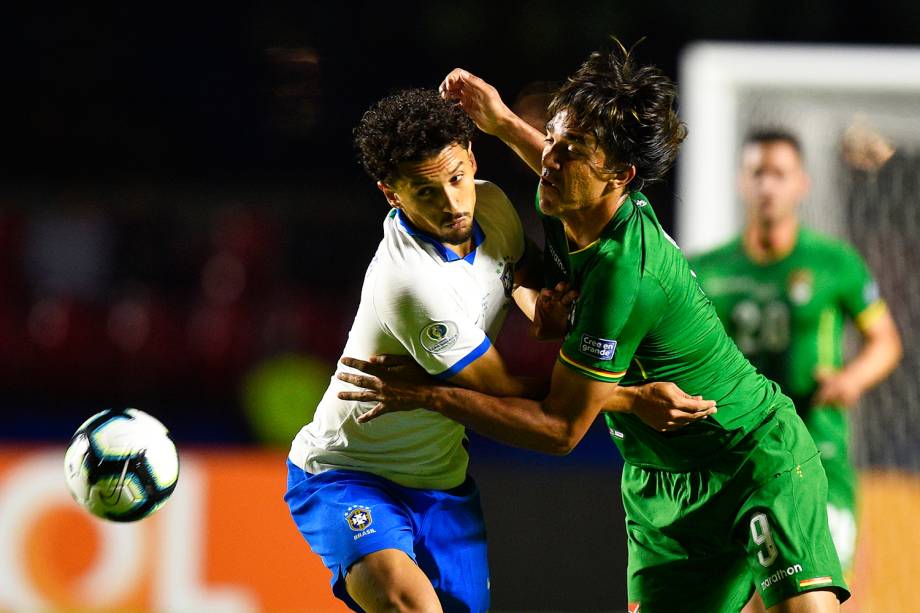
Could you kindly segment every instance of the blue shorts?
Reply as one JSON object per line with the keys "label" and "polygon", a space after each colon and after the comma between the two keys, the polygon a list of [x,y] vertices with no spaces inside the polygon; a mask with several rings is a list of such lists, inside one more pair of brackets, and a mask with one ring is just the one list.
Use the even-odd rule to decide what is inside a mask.
{"label": "blue shorts", "polygon": [[334,470],[314,475],[306,472],[288,460],[288,484],[285,498],[298,529],[331,572],[333,594],[355,611],[362,610],[346,592],[345,576],[352,565],[366,555],[384,549],[397,549],[406,553],[430,579],[445,612],[483,612],[489,609],[489,580],[485,526],[481,512],[478,488],[469,476],[461,486],[448,490],[432,490],[408,488],[369,473],[345,470]]}

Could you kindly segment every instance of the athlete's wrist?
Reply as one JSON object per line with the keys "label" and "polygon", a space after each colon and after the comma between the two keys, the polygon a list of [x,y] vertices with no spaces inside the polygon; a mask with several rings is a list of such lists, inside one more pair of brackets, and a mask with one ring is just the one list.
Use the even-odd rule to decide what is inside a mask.
{"label": "athlete's wrist", "polygon": [[505,106],[496,117],[494,124],[494,128],[493,135],[497,137],[505,143],[510,145],[518,142],[522,135],[526,134],[528,126],[522,119],[506,106]]}
{"label": "athlete's wrist", "polygon": [[425,386],[420,391],[420,405],[432,411],[443,414],[444,410],[448,403],[446,401],[446,395],[451,388],[440,386]]}

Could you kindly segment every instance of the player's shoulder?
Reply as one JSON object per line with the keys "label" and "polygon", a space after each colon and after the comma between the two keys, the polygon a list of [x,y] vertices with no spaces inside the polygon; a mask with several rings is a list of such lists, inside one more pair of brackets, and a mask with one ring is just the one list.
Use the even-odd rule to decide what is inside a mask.
{"label": "player's shoulder", "polygon": [[476,193],[477,197],[475,217],[486,236],[493,244],[497,238],[500,244],[509,245],[519,256],[525,240],[523,226],[517,211],[505,193],[495,184],[488,181],[476,180]]}
{"label": "player's shoulder", "polygon": [[476,212],[477,218],[500,219],[517,218],[517,213],[510,200],[501,188],[490,181],[475,179],[476,199]]}
{"label": "player's shoulder", "polygon": [[432,258],[421,241],[416,239],[397,210],[393,209],[387,216],[384,223],[384,235],[372,262],[371,269],[376,277],[383,278],[390,282],[397,282],[402,279],[410,280],[424,274],[428,271],[435,273],[437,268]]}
{"label": "player's shoulder", "polygon": [[596,256],[592,258],[589,271],[596,282],[601,280],[604,284],[620,286],[624,284],[631,285],[643,275],[643,267],[648,265],[650,260],[638,250],[629,248],[626,241],[601,237]]}
{"label": "player's shoulder", "polygon": [[702,267],[724,263],[733,259],[741,253],[741,240],[740,236],[735,236],[729,240],[718,245],[708,250],[696,253],[688,257],[688,259],[692,265]]}
{"label": "player's shoulder", "polygon": [[862,256],[852,244],[845,240],[835,237],[807,228],[800,228],[799,233],[799,240],[804,252],[811,258],[827,261],[863,261]]}
{"label": "player's shoulder", "polygon": [[365,279],[364,293],[371,301],[378,313],[387,312],[397,314],[409,309],[413,309],[422,304],[437,304],[449,294],[441,269],[432,264],[432,258],[418,255],[412,252],[411,247],[405,257],[377,257]]}
{"label": "player's shoulder", "polygon": [[482,179],[475,179],[474,183],[477,194],[477,203],[479,198],[485,198],[492,202],[500,203],[504,202],[510,205],[510,202],[502,189],[496,184],[490,181]]}

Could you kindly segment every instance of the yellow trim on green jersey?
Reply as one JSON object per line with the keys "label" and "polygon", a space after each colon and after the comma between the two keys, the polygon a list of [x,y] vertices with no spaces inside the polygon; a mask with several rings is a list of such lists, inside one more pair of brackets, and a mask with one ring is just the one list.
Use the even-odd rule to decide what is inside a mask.
{"label": "yellow trim on green jersey", "polygon": [[638,359],[639,358],[634,356],[633,359],[634,361],[637,365],[640,371],[641,375],[643,379],[648,379],[648,376],[646,371],[640,360]]}
{"label": "yellow trim on green jersey", "polygon": [[567,365],[601,380],[611,382],[618,382],[626,373],[626,371],[618,372],[605,371],[585,366],[567,357],[561,349],[559,353],[559,358],[563,363]]}
{"label": "yellow trim on green jersey", "polygon": [[601,239],[597,239],[594,241],[582,248],[572,251],[569,252],[570,255],[577,254],[585,251],[591,248],[597,244],[600,240]]}
{"label": "yellow trim on green jersey", "polygon": [[817,368],[831,368],[835,367],[835,348],[836,312],[833,307],[827,307],[822,312],[820,317],[817,338]]}
{"label": "yellow trim on green jersey", "polygon": [[860,331],[865,331],[875,323],[881,315],[887,312],[887,305],[883,299],[879,299],[869,305],[854,318],[854,323]]}

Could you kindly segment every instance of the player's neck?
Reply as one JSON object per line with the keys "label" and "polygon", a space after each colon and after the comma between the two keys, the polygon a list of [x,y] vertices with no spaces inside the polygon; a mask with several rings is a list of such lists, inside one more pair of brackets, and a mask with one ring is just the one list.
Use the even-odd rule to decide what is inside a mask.
{"label": "player's neck", "polygon": [[454,253],[461,258],[465,258],[472,250],[472,238],[461,244],[441,243],[444,248]]}
{"label": "player's neck", "polygon": [[624,192],[613,197],[607,198],[596,204],[569,211],[560,216],[563,222],[571,251],[583,249],[597,240],[606,226],[626,200],[628,193]]}
{"label": "player's neck", "polygon": [[742,241],[745,252],[752,261],[759,264],[767,264],[781,260],[790,254],[795,247],[798,238],[799,226],[798,220],[794,215],[772,223],[749,223],[743,235]]}

